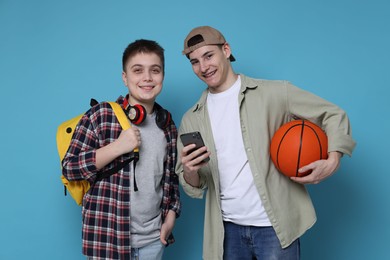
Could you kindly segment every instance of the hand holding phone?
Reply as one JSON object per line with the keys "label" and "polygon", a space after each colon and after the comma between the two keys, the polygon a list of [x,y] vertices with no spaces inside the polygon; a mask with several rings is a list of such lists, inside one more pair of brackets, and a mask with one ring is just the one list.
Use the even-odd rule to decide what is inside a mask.
{"label": "hand holding phone", "polygon": [[[195,131],[197,132],[193,132],[182,134],[181,133],[180,138],[184,146],[191,145],[189,144],[194,144],[197,146],[194,148],[187,152],[187,154],[191,154],[194,151],[204,146],[205,146],[204,142],[200,133],[201,132]],[[207,162],[211,159],[208,157],[201,162]]]}

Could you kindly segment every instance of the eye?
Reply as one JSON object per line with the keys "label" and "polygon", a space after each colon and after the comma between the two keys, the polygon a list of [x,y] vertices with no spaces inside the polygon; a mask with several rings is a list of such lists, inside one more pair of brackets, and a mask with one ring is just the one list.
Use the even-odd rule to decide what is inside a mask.
{"label": "eye", "polygon": [[213,54],[208,54],[205,58],[208,60],[210,60],[212,58]]}
{"label": "eye", "polygon": [[193,66],[199,63],[199,61],[197,60],[192,60],[190,61]]}
{"label": "eye", "polygon": [[143,72],[144,71],[140,68],[133,68],[133,73],[139,74]]}

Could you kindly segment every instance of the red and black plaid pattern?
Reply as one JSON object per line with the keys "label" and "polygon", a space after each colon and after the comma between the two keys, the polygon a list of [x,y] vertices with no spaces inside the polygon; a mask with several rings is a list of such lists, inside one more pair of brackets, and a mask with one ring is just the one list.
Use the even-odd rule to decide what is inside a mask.
{"label": "red and black plaid pattern", "polygon": [[[69,148],[63,160],[63,175],[70,181],[87,179],[92,185],[90,189],[84,197],[82,212],[83,223],[82,232],[83,254],[89,256],[108,259],[130,259],[131,248],[130,243],[131,236],[130,231],[130,171],[132,163],[124,167],[118,174],[114,174],[110,177],[94,183],[96,177],[99,172],[95,166],[96,149],[105,146],[118,138],[121,131],[121,127],[113,111],[108,103],[104,102],[93,107],[85,113],[76,128]],[[163,221],[169,210],[173,210],[179,217],[181,209],[178,179],[175,170],[177,155],[176,143],[177,139],[177,130],[173,120],[164,131],[167,142],[167,155],[164,164],[164,175],[162,180],[163,190],[163,197],[161,203]],[[129,153],[119,157],[101,170],[104,171],[116,166],[120,162],[130,158],[133,154]],[[121,95],[116,102],[122,105],[124,99]],[[168,242],[175,242],[172,235]],[[142,176],[142,172],[137,172],[137,176]]]}

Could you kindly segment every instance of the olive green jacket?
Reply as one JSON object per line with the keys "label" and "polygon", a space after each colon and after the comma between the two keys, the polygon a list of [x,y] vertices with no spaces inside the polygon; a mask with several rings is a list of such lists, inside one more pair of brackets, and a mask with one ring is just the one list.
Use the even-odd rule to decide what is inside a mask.
{"label": "olive green jacket", "polygon": [[[310,198],[305,186],[296,183],[278,172],[271,160],[269,153],[270,141],[275,131],[283,124],[295,118],[307,119],[321,126],[328,135],[328,152],[337,151],[351,156],[355,143],[351,136],[351,130],[348,117],[344,111],[335,105],[317,96],[296,87],[286,81],[276,81],[252,79],[241,74],[241,89],[238,98],[243,142],[256,187],[266,211],[280,241],[281,246],[285,248],[298,238],[316,222],[316,214]],[[207,88],[197,103],[184,114],[178,134],[194,131],[200,131],[207,147],[211,152],[211,159],[207,165],[198,171],[201,183],[199,188],[191,186],[184,180],[180,152],[176,169],[181,184],[185,192],[193,198],[202,198],[206,193],[203,250],[203,258],[212,260],[223,259],[223,247],[224,233],[223,222],[221,213],[219,175],[217,157],[210,123],[207,110]],[[183,144],[178,140],[178,151],[182,150]]]}

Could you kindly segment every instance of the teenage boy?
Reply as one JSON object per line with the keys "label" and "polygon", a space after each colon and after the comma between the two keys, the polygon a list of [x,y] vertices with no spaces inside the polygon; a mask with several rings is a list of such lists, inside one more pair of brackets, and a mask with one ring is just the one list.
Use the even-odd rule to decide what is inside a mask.
{"label": "teenage boy", "polygon": [[[195,198],[201,198],[206,193],[204,238],[203,243],[203,258],[212,260],[223,259],[231,260],[238,259],[299,259],[300,255],[299,237],[315,223],[316,215],[310,198],[303,184],[318,183],[330,176],[338,169],[342,154],[351,155],[355,145],[351,135],[351,129],[346,113],[334,104],[299,88],[286,81],[279,81],[255,79],[234,72],[231,62],[235,61],[230,46],[219,31],[209,26],[201,26],[193,29],[184,40],[184,49],[182,53],[189,59],[194,73],[208,86],[197,103],[186,112],[182,119],[178,135],[199,130],[207,146],[188,153],[195,145],[189,145],[183,148],[183,143],[178,142],[179,157],[176,172],[185,192]],[[274,133],[279,127],[294,118],[301,118],[309,120],[317,124],[325,130],[328,136],[328,159],[317,161],[303,167],[298,171],[305,172],[312,169],[312,174],[305,177],[295,177],[289,178],[279,173],[271,161],[269,153],[270,141]],[[201,161],[210,156],[209,163]]]}
{"label": "teenage boy", "polygon": [[[137,127],[133,124],[130,129],[123,131],[110,106],[104,101],[87,111],[76,128],[70,147],[63,161],[63,174],[69,181],[88,180],[91,184],[91,188],[84,196],[82,208],[82,237],[83,253],[89,259],[131,259],[150,260],[161,259],[166,245],[174,241],[171,233],[181,208],[177,176],[174,171],[177,151],[176,147],[177,131],[169,113],[155,102],[156,98],[162,90],[164,75],[164,50],[157,42],[141,39],[129,44],[123,54],[122,63],[123,67],[122,78],[128,89],[128,95],[119,97],[116,102],[121,105],[129,116],[130,121],[140,123]],[[128,164],[111,176],[100,180],[101,173],[116,167],[136,154],[135,148],[139,148],[139,159]]]}

